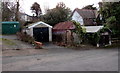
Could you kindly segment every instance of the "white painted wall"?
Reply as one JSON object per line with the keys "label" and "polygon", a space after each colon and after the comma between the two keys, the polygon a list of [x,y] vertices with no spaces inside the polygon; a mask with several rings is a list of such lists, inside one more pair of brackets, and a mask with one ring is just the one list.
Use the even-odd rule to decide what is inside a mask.
{"label": "white painted wall", "polygon": [[82,16],[81,17],[77,11],[76,11],[73,13],[72,20],[76,20],[75,21],[80,23],[82,26],[84,24]]}
{"label": "white painted wall", "polygon": [[52,40],[52,26],[49,25],[43,22],[40,22],[36,23],[34,25],[30,26],[23,31],[26,31],[27,34],[33,37],[33,28],[36,27],[42,28],[43,27],[48,27],[49,33],[49,42],[53,41]]}
{"label": "white painted wall", "polygon": [[23,14],[20,16],[21,20],[27,21],[31,21],[30,20],[29,16],[28,16],[24,14]]}
{"label": "white painted wall", "polygon": [[26,33],[29,35],[33,37],[33,28],[28,28],[30,29],[26,29]]}
{"label": "white painted wall", "polygon": [[24,20],[27,21],[27,16],[26,14]]}
{"label": "white painted wall", "polygon": [[52,30],[49,26],[49,42],[53,41],[52,40]]}

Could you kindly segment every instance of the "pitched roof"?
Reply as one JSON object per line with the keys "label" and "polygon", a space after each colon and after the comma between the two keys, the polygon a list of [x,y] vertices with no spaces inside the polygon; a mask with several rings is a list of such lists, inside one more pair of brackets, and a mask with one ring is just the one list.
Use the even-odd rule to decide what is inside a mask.
{"label": "pitched roof", "polygon": [[52,28],[54,29],[74,29],[75,27],[73,23],[74,22],[68,21],[64,22],[62,22],[57,24]]}
{"label": "pitched roof", "polygon": [[96,18],[98,14],[97,11],[98,10],[94,10],[84,9],[80,9],[76,8],[73,12],[73,14],[76,10],[83,18]]}
{"label": "pitched roof", "polygon": [[49,25],[48,24],[41,21],[38,22],[34,23],[27,26],[28,28],[32,28],[38,25],[44,25],[51,28],[53,27]]}

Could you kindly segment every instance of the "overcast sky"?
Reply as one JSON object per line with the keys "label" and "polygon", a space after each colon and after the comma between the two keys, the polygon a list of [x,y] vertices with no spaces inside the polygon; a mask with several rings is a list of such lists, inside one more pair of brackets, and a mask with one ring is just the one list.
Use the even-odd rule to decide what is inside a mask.
{"label": "overcast sky", "polygon": [[21,3],[20,3],[22,11],[26,13],[27,14],[32,15],[30,8],[34,2],[35,2],[39,3],[43,13],[44,13],[44,9],[45,7],[49,7],[51,10],[51,8],[55,8],[55,6],[56,6],[58,2],[64,2],[66,6],[70,8],[72,11],[76,8],[80,8],[80,9],[85,6],[87,5],[91,5],[94,4],[94,6],[98,6],[98,2],[101,2],[103,0],[21,0]]}

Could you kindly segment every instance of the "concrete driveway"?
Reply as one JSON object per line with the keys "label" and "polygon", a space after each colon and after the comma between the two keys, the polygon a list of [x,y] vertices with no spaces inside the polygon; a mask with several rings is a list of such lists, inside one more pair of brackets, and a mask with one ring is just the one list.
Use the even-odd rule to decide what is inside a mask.
{"label": "concrete driveway", "polygon": [[[7,55],[4,54],[2,57],[2,70],[5,71],[118,71],[118,48],[106,49],[100,49],[82,50],[75,50],[67,48],[57,46],[51,43],[47,43],[42,47],[45,49],[36,49],[18,50],[12,50],[8,52],[6,50]],[[15,54],[10,56],[9,57],[10,53],[18,53],[17,55]],[[24,54],[27,53],[28,53],[29,51],[29,54]]]}
{"label": "concrete driveway", "polygon": [[16,35],[2,35],[2,37],[0,37],[0,38],[4,38],[2,40],[2,48],[3,46],[2,50],[8,50],[17,49],[21,49],[34,48],[33,46],[29,44],[18,40]]}

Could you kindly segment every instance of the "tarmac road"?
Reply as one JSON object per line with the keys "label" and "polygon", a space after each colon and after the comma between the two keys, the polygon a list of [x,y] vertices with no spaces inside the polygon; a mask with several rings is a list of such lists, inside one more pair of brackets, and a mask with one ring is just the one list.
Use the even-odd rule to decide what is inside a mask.
{"label": "tarmac road", "polygon": [[[8,50],[2,51],[2,70],[5,71],[118,71],[118,48],[106,49],[99,49],[81,50],[75,50],[67,48],[57,46],[53,44],[49,43],[45,43],[43,47],[45,49],[34,49],[28,44],[22,42],[18,40],[14,40],[16,39],[16,36],[14,35],[10,35],[8,36],[4,35],[3,37],[7,39],[8,39],[12,40],[16,42],[16,44],[19,44],[20,48],[24,48],[29,47],[33,49],[29,49],[13,50]],[[10,49],[10,47],[7,48]],[[2,43],[1,45],[3,46]],[[6,47],[5,44],[4,46]],[[90,48],[89,46],[88,48]]]}
{"label": "tarmac road", "polygon": [[25,56],[13,56],[11,57],[7,56],[3,56],[2,65],[2,70],[5,71],[118,71],[118,50],[117,48],[109,49],[100,49],[84,50],[71,50],[63,48],[60,49],[56,51],[54,48],[54,51],[50,51],[45,53],[33,55]]}

